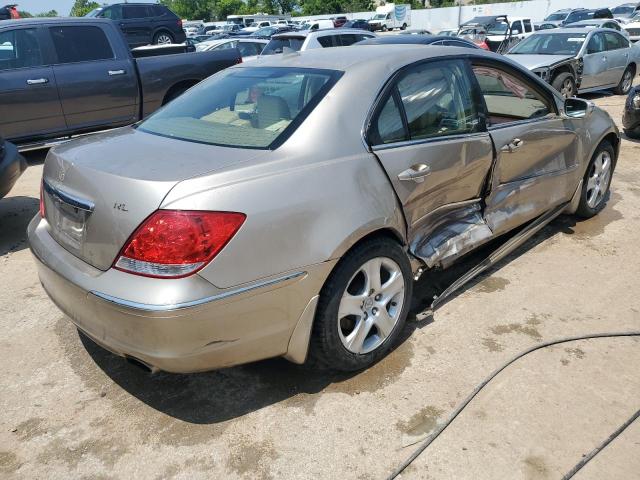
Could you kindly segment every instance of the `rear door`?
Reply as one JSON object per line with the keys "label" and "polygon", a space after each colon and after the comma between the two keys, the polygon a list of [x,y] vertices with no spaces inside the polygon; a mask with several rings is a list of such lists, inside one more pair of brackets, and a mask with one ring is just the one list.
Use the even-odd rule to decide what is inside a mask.
{"label": "rear door", "polygon": [[484,183],[492,163],[493,153],[491,140],[483,125],[481,114],[476,107],[480,102],[473,94],[470,80],[471,74],[465,62],[458,60],[419,63],[403,69],[389,85],[380,99],[369,127],[368,141],[387,173],[402,205],[407,223],[409,237],[414,253],[426,259],[433,259],[436,252],[423,242],[435,231],[442,228],[442,219],[451,217],[451,212],[459,210],[463,216],[470,206],[471,213],[476,212]]}
{"label": "rear door", "polygon": [[122,46],[116,51],[109,41],[104,29],[109,25],[78,25],[54,26],[47,28],[57,57],[53,68],[67,126],[74,130],[90,129],[98,126],[117,125],[131,123],[137,119],[138,109],[138,79],[133,67],[133,60],[124,54]]}
{"label": "rear door", "polygon": [[9,140],[16,140],[48,135],[64,131],[66,127],[58,93],[47,42],[42,38],[42,29],[29,26],[0,30],[0,135]]}
{"label": "rear door", "polygon": [[607,80],[609,84],[619,83],[627,66],[629,57],[629,42],[622,35],[615,32],[606,32],[604,35],[606,43],[608,62]]}
{"label": "rear door", "polygon": [[502,63],[486,61],[474,62],[473,70],[484,101],[488,128],[497,155],[485,201],[485,220],[495,235],[499,235],[536,217],[553,207],[571,198],[577,183],[575,175],[581,153],[578,137],[571,127],[571,123],[559,116],[553,94],[536,85],[534,80]]}
{"label": "rear door", "polygon": [[610,83],[608,72],[608,57],[606,49],[606,41],[603,32],[597,32],[587,39],[587,45],[583,59],[584,63],[582,80],[580,88],[585,89],[606,85]]}
{"label": "rear door", "polygon": [[120,25],[127,38],[129,45],[134,46],[146,45],[152,42],[151,34],[152,36],[153,23],[150,17],[151,13],[145,5],[122,5],[123,16]]}

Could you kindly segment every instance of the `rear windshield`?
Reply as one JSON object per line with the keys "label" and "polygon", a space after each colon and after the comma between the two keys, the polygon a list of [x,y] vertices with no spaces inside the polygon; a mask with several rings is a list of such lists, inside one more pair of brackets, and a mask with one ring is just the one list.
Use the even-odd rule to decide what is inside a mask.
{"label": "rear windshield", "polygon": [[240,148],[272,148],[282,140],[287,138],[312,110],[340,77],[341,72],[329,70],[292,68],[248,67],[226,70],[201,83],[154,114],[138,126],[140,130],[150,133],[188,141]]}
{"label": "rear windshield", "polygon": [[283,53],[285,47],[295,51],[299,51],[300,50],[305,39],[301,37],[284,37],[282,38],[272,38],[262,52],[261,55],[267,55],[278,54]]}

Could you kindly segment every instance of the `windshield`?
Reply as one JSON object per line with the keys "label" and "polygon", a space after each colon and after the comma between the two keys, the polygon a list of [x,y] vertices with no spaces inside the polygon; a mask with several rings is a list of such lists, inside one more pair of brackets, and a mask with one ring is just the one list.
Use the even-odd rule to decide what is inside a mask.
{"label": "windshield", "polygon": [[97,17],[100,12],[102,12],[103,8],[101,7],[99,8],[95,8],[85,15],[85,17]]}
{"label": "windshield", "polygon": [[276,27],[262,27],[256,31],[251,35],[256,36],[269,36],[271,35],[278,30]]}
{"label": "windshield", "polygon": [[379,20],[384,19],[386,18],[386,14],[382,13],[383,14],[376,14],[373,18],[373,20]]}
{"label": "windshield", "polygon": [[284,37],[282,38],[272,38],[262,52],[261,55],[267,55],[278,54],[283,53],[285,47],[295,51],[299,51],[303,44],[305,39],[300,37]]}
{"label": "windshield", "polygon": [[612,9],[612,13],[615,15],[629,15],[635,11],[634,7],[628,6],[619,6]]}
{"label": "windshield", "polygon": [[503,21],[499,21],[488,25],[487,30],[487,34],[490,35],[505,35],[508,29],[508,25],[507,23]]}
{"label": "windshield", "polygon": [[329,70],[293,68],[252,67],[228,69],[206,80],[155,113],[138,126],[141,131],[187,141],[241,148],[268,148],[282,135],[292,133],[339,78],[340,72]]}
{"label": "windshield", "polygon": [[512,48],[508,53],[511,54],[529,54],[552,55],[576,55],[579,51],[586,37],[586,34],[557,33],[551,34],[535,34],[523,40]]}
{"label": "windshield", "polygon": [[568,13],[554,13],[543,19],[546,21],[561,21],[565,19],[568,15]]}

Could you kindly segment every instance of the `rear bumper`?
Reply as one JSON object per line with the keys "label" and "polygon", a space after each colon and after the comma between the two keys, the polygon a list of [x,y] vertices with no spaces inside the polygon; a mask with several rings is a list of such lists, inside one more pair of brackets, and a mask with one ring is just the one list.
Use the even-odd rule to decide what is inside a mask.
{"label": "rear bumper", "polygon": [[[181,373],[201,371],[231,366],[271,357],[285,355],[294,347],[290,343],[295,328],[307,307],[319,291],[333,263],[325,263],[250,284],[223,290],[212,289],[210,297],[186,301],[173,300],[171,304],[149,304],[115,296],[94,289],[92,285],[101,285],[99,278],[106,275],[122,274],[130,278],[135,276],[111,270],[103,273],[84,264],[82,273],[77,267],[79,260],[61,247],[48,233],[45,221],[36,216],[28,227],[30,246],[35,258],[41,283],[52,300],[72,321],[78,328],[100,345],[118,355],[135,359],[154,369]],[[136,277],[140,289],[155,288],[159,279]],[[166,289],[172,280],[160,280]],[[193,281],[205,281],[194,275]]]}
{"label": "rear bumper", "polygon": [[19,154],[17,148],[12,144],[8,142],[4,142],[4,156],[0,161],[0,198],[3,198],[11,189],[15,184],[18,179],[27,167],[27,163],[25,158]]}

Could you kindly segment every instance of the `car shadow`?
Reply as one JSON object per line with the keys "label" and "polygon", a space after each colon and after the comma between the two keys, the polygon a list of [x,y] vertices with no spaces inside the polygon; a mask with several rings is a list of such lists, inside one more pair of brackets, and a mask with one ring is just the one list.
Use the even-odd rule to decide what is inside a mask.
{"label": "car shadow", "polygon": [[47,147],[42,149],[34,150],[32,151],[22,152],[22,154],[25,158],[29,166],[33,166],[43,164],[46,158],[47,154],[49,150]]}
{"label": "car shadow", "polygon": [[31,220],[39,210],[39,199],[25,196],[13,196],[0,199],[0,256],[19,251],[28,247],[26,231],[28,225]]}
{"label": "car shadow", "polygon": [[[492,250],[508,239],[504,237],[468,256],[462,261],[444,272],[425,273],[415,285],[413,298],[407,324],[394,351],[373,366],[363,372],[341,373],[315,370],[306,365],[295,365],[281,358],[276,358],[210,372],[190,374],[174,374],[161,372],[152,374],[103,349],[82,333],[78,333],[84,347],[97,366],[119,386],[145,404],[170,416],[186,422],[198,424],[211,424],[227,421],[276,403],[291,401],[293,405],[304,405],[306,395],[313,395],[327,389],[352,394],[360,392],[355,389],[375,389],[384,384],[384,378],[397,375],[410,364],[410,358],[403,359],[401,350],[406,348],[406,341],[416,329],[425,328],[434,321],[433,316],[420,316],[424,309],[428,308],[434,295],[438,295],[461,275],[487,256]],[[451,297],[449,301],[496,272],[519,256],[559,233],[572,233],[577,221],[572,217],[560,217],[544,228],[519,248],[482,275],[463,287]],[[400,367],[393,363],[404,362]],[[433,314],[437,320],[438,311]]]}

